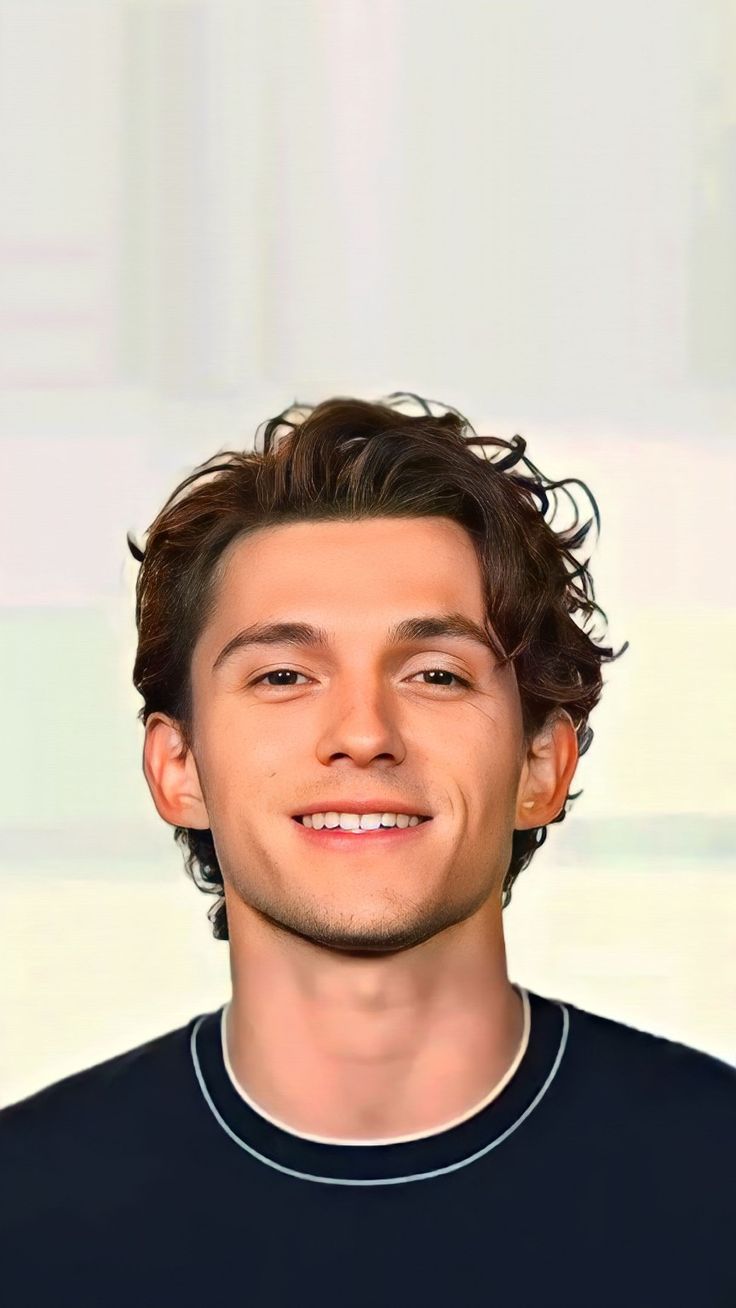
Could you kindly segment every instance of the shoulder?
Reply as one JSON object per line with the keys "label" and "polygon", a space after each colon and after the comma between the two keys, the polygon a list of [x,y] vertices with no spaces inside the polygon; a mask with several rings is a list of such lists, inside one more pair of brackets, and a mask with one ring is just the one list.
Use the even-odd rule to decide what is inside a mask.
{"label": "shoulder", "polygon": [[14,1159],[20,1162],[49,1151],[57,1158],[80,1146],[91,1151],[110,1139],[111,1128],[123,1138],[129,1125],[153,1120],[159,1123],[171,1114],[182,1084],[186,1085],[191,1068],[190,1035],[197,1018],[192,1018],[188,1023],[47,1085],[20,1100],[0,1108],[0,1164],[7,1165]]}
{"label": "shoulder", "polygon": [[567,1001],[557,1000],[569,1013],[568,1047],[566,1053],[580,1083],[595,1090],[623,1119],[644,1124],[649,1131],[669,1133],[684,1131],[692,1138],[719,1140],[733,1150],[736,1139],[736,1067],[717,1056],[680,1041],[580,1007]]}
{"label": "shoulder", "polygon": [[647,1074],[656,1075],[664,1071],[694,1078],[706,1085],[721,1085],[727,1093],[736,1091],[736,1066],[712,1054],[689,1044],[625,1021],[580,1007],[566,1000],[554,1000],[569,1011],[572,1031],[601,1057],[625,1057],[627,1065],[638,1066]]}
{"label": "shoulder", "polygon": [[192,1021],[54,1082],[0,1110],[0,1263],[13,1267],[17,1276],[22,1264],[35,1273],[36,1247],[42,1248],[49,1267],[80,1269],[86,1256],[81,1250],[89,1242],[102,1260],[119,1258],[116,1240],[138,1239],[137,1218],[149,1194],[176,1195],[182,1142],[189,1143],[202,1117],[190,1047],[190,1033],[198,1019]]}

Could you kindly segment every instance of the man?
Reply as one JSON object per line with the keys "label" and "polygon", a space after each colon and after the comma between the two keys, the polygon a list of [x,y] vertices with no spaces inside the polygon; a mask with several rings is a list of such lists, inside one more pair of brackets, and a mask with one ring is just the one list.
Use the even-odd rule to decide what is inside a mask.
{"label": "man", "polygon": [[[151,533],[138,594],[139,654],[134,678],[145,699],[144,773],[156,810],[200,852],[202,868],[222,887],[233,995],[219,1010],[37,1093],[0,1113],[4,1201],[0,1242],[15,1304],[332,1304],[733,1306],[736,1302],[733,1249],[736,1071],[710,1055],[526,990],[507,978],[501,899],[517,837],[560,819],[580,753],[574,718],[560,702],[547,705],[536,730],[528,731],[531,661],[520,684],[514,660],[501,656],[516,634],[498,593],[489,618],[487,597],[493,565],[513,575],[514,550],[525,550],[507,522],[508,552],[494,565],[454,513],[388,512],[350,517],[331,472],[359,458],[348,439],[414,451],[417,478],[430,449],[459,474],[476,455],[451,444],[437,420],[417,428],[383,407],[339,399],[319,406],[266,467],[283,501],[259,499],[260,521],[243,493],[255,456],[160,515]],[[557,631],[571,657],[557,689],[579,717],[581,652],[558,590]],[[309,517],[299,494],[309,459],[342,513]],[[551,576],[562,539],[530,520],[517,498],[518,522],[545,534]],[[488,496],[512,494],[498,472],[478,466]],[[290,465],[294,480],[288,490],[274,458]],[[188,676],[178,679],[179,640]]]}

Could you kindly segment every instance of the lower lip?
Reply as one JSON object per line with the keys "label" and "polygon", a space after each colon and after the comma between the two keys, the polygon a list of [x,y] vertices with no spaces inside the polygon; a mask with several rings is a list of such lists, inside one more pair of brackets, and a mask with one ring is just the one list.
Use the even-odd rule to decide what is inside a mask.
{"label": "lower lip", "polygon": [[325,827],[318,829],[307,827],[292,818],[297,829],[315,845],[322,845],[326,848],[352,852],[363,846],[369,848],[398,845],[410,841],[430,825],[431,820],[419,823],[415,826],[403,828],[380,828],[357,835],[337,828],[329,829]]}

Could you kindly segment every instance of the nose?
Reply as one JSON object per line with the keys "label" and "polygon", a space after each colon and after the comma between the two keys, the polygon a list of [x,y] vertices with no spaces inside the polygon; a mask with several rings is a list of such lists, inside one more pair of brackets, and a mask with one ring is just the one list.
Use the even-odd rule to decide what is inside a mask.
{"label": "nose", "polygon": [[401,763],[406,756],[406,747],[398,718],[398,710],[389,705],[389,695],[379,686],[367,692],[363,681],[359,690],[354,686],[340,696],[336,695],[326,707],[322,730],[317,745],[317,755],[325,765],[335,758],[349,757],[359,766],[364,767],[378,759]]}

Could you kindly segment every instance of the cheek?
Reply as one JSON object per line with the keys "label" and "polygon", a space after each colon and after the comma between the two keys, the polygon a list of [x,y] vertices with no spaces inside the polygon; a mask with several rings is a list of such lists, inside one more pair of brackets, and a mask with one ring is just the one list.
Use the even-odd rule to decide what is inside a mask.
{"label": "cheek", "polygon": [[507,759],[501,764],[497,759],[494,765],[474,774],[467,786],[468,820],[473,836],[486,840],[489,834],[502,830],[509,826],[513,827],[515,819],[518,772],[515,761]]}

